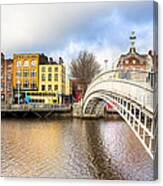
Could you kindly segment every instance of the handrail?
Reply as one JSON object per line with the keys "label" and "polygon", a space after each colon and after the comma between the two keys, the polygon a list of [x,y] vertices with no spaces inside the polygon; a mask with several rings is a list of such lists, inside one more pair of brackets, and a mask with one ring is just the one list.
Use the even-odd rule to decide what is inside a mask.
{"label": "handrail", "polygon": [[114,72],[122,72],[120,71],[129,72],[133,72],[148,73],[156,73],[156,72],[148,70],[149,71],[137,69],[127,69],[129,70],[125,69],[117,69],[115,70],[109,70],[103,71],[100,73],[96,75],[98,76],[96,76],[92,79],[92,83],[94,81],[101,76],[104,76],[102,75]]}
{"label": "handrail", "polygon": [[8,111],[12,110],[16,111],[27,110],[25,111],[34,110],[38,110],[36,109],[41,110],[45,110],[49,109],[47,110],[51,109],[49,110],[62,109],[66,109],[71,108],[71,105],[53,105],[43,104],[39,104],[31,105],[25,104],[19,105],[14,104],[10,105],[1,105],[1,111],[8,110]]}
{"label": "handrail", "polygon": [[[157,87],[157,82],[158,77],[157,76],[157,72],[152,71],[136,70],[108,70],[96,76],[89,85],[87,90],[89,90],[92,85],[99,81],[107,80],[106,79],[106,77],[109,81],[111,79],[127,80],[131,82],[135,82],[138,83],[138,82],[142,84],[142,82],[145,83],[149,84],[152,89],[153,87],[153,89]],[[107,76],[107,77],[104,76],[108,75]]]}

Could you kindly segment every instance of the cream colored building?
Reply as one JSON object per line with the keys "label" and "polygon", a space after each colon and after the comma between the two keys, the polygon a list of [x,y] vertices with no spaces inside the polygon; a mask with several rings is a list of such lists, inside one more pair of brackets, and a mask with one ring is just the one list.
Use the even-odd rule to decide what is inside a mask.
{"label": "cream colored building", "polygon": [[65,66],[62,64],[53,63],[51,64],[45,64],[39,65],[39,92],[46,96],[43,96],[46,104],[47,103],[51,103],[64,104],[64,98],[66,94],[66,85],[65,70]]}
{"label": "cream colored building", "polygon": [[66,91],[65,92],[66,96],[68,96],[72,95],[72,82],[67,76],[66,78]]}

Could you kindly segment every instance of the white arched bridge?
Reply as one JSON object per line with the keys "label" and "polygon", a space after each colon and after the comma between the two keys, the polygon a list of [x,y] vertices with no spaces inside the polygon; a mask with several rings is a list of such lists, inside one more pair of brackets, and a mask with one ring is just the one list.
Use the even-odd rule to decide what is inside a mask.
{"label": "white arched bridge", "polygon": [[105,110],[108,103],[112,105],[112,106],[126,122],[140,141],[153,160],[154,158],[157,146],[157,72],[153,72],[138,70],[113,70],[109,71],[106,71],[98,75],[92,82],[89,86],[85,94],[84,98],[82,102],[82,117],[94,116],[96,117],[103,116]]}

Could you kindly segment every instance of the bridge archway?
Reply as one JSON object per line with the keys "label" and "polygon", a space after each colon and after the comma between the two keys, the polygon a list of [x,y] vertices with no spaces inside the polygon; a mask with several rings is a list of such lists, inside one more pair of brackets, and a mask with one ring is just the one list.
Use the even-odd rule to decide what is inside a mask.
{"label": "bridge archway", "polygon": [[155,90],[149,86],[146,82],[146,76],[144,76],[145,80],[144,82],[134,81],[126,79],[119,79],[115,78],[115,75],[112,71],[111,74],[112,75],[105,73],[97,77],[88,88],[85,95],[82,106],[82,112],[83,116],[87,116],[91,115],[102,116],[104,112],[104,108],[106,105],[106,103],[110,103],[119,114],[126,122],[132,130],[150,156],[154,158],[156,150],[157,144],[157,101],[153,100],[153,96],[155,92]]}

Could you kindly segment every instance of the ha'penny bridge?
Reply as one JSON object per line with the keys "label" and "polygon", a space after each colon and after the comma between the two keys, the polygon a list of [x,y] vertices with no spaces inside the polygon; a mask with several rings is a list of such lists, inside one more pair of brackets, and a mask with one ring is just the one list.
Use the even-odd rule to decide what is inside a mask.
{"label": "ha'penny bridge", "polygon": [[[73,109],[73,116],[78,116],[84,118],[95,118],[104,117],[106,112],[107,106],[109,103],[113,108],[113,110],[117,112],[125,121],[139,140],[145,149],[152,159],[154,159],[156,154],[157,146],[157,120],[158,116],[157,93],[157,78],[157,72],[150,71],[134,70],[120,70],[112,70],[103,72],[98,75],[94,78],[92,82],[87,89],[84,98],[80,104],[74,104]],[[10,108],[6,107],[1,107],[1,113],[9,113],[13,115],[18,114],[24,116],[30,113],[34,113],[37,117],[44,117],[46,118],[56,114],[57,113],[71,113],[71,106],[67,106],[53,107],[48,105],[42,104],[37,106],[27,105],[19,105],[16,108],[11,106]]]}
{"label": "ha'penny bridge", "polygon": [[157,72],[153,72],[137,70],[128,70],[124,71],[118,70],[110,70],[112,71],[107,71],[100,74],[96,77],[94,79],[87,89],[86,93],[81,105],[80,110],[82,117],[100,117],[104,115],[106,109],[106,105],[109,103],[119,114],[125,121],[139,140],[153,160],[154,158],[157,146]]}

